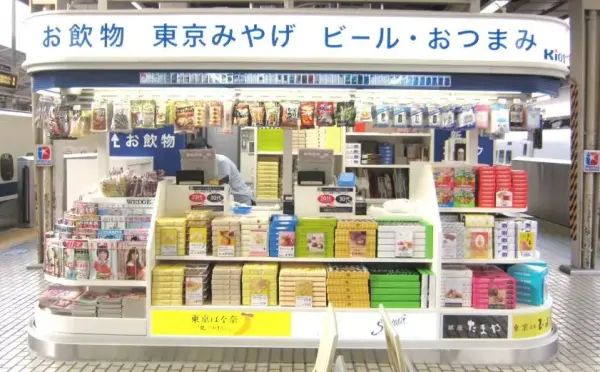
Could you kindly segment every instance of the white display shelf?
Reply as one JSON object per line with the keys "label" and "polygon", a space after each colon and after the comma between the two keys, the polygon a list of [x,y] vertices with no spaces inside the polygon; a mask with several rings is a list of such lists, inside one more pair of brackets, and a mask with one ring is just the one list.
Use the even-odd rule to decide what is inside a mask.
{"label": "white display shelf", "polygon": [[[282,155],[285,153],[282,151],[256,151],[255,154],[258,155]],[[293,150],[292,153],[294,155],[298,155],[299,151],[297,150]],[[340,153],[334,153],[335,156],[339,156],[343,154]]]}
{"label": "white display shelf", "polygon": [[469,307],[444,307],[440,308],[439,312],[444,315],[452,314],[453,315],[522,315],[535,314],[552,308],[553,300],[549,295],[544,304],[540,306],[536,306],[521,304],[517,304],[516,309],[481,309]]}
{"label": "white display shelf", "polygon": [[66,334],[95,335],[143,336],[146,336],[147,326],[147,322],[146,318],[111,318],[81,317],[65,316],[52,314],[49,309],[42,309],[36,306],[35,315],[36,327],[44,332]]}
{"label": "white display shelf", "polygon": [[523,259],[517,258],[495,259],[448,259],[442,258],[442,263],[445,264],[506,264],[512,264],[527,263],[540,262],[540,260],[536,258]]}
{"label": "white display shelf", "polygon": [[163,256],[159,255],[155,257],[157,261],[208,261],[231,262],[296,262],[331,263],[430,263],[434,261],[432,259],[410,258],[359,258],[355,257],[347,258],[321,258],[299,257],[290,258],[274,257],[226,257],[210,256],[202,257],[180,256]]}
{"label": "white display shelf", "polygon": [[[240,311],[271,312],[301,313],[310,312],[325,313],[327,307],[295,307],[273,306],[233,306],[211,305],[210,303],[202,306],[188,306],[184,305],[180,306],[151,306],[151,310],[163,310],[167,311],[188,310],[204,311],[208,310],[213,311]],[[411,313],[413,314],[434,313],[438,312],[433,308],[409,308],[405,309],[395,308],[386,308],[387,312],[400,313]],[[335,308],[335,312],[354,313],[379,313],[379,308]]]}
{"label": "white display shelf", "polygon": [[371,132],[347,132],[345,136],[352,136],[375,137],[384,137],[382,136],[389,137],[431,137],[431,133],[391,133]]}
{"label": "white display shelf", "polygon": [[100,287],[146,287],[146,281],[142,280],[74,280],[54,277],[50,275],[45,274],[45,280],[53,283],[62,285],[67,286],[77,286]]}
{"label": "white display shelf", "polygon": [[410,166],[407,164],[368,164],[370,165],[364,164],[366,165],[358,164],[359,165],[346,164],[345,167],[348,168],[365,168],[386,169],[408,169]]}
{"label": "white display shelf", "polygon": [[508,214],[525,213],[527,210],[527,208],[487,208],[473,207],[467,208],[443,207],[439,207],[439,211],[442,213],[466,213],[497,214]]}

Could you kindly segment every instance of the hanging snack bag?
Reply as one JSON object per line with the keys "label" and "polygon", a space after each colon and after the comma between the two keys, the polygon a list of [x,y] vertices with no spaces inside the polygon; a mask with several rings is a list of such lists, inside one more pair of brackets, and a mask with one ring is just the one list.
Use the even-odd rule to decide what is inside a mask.
{"label": "hanging snack bag", "polygon": [[143,101],[142,108],[142,128],[148,129],[152,129],[156,128],[156,102],[153,100]]}
{"label": "hanging snack bag", "polygon": [[168,101],[162,100],[160,101],[156,101],[156,124],[159,128],[168,124]]}
{"label": "hanging snack bag", "polygon": [[316,107],[317,111],[317,120],[316,122],[318,126],[333,126],[334,124],[335,104],[332,102],[319,102]]}
{"label": "hanging snack bag", "polygon": [[356,122],[365,123],[373,123],[373,115],[374,107],[375,106],[370,103],[363,103],[365,102],[361,103],[360,108],[357,112]]}
{"label": "hanging snack bag", "polygon": [[82,135],[83,137],[87,136],[91,134],[92,118],[92,110],[90,109],[82,109],[81,112],[81,127]]}
{"label": "hanging snack bag", "polygon": [[286,102],[282,103],[282,119],[281,126],[291,128],[298,128],[298,124],[300,117],[300,106],[299,102],[293,101],[289,101],[291,102]]}
{"label": "hanging snack bag", "polygon": [[276,127],[280,126],[281,108],[280,104],[277,102],[265,102],[265,109],[266,117],[265,122],[266,126]]}
{"label": "hanging snack bag", "polygon": [[92,115],[92,121],[91,132],[106,132],[108,129],[107,118],[107,114],[108,108],[106,102],[96,102],[93,104]]}
{"label": "hanging snack bag", "polygon": [[250,124],[250,114],[248,104],[244,102],[237,102],[234,107],[233,116],[233,125],[246,126]]}
{"label": "hanging snack bag", "polygon": [[251,125],[254,126],[264,126],[265,124],[265,108],[262,102],[257,102],[249,104],[249,108],[251,120]]}
{"label": "hanging snack bag", "polygon": [[58,110],[57,121],[57,125],[55,128],[55,133],[51,133],[55,136],[61,138],[68,137],[70,133],[69,109],[68,106],[59,106]]}
{"label": "hanging snack bag", "polygon": [[341,126],[354,127],[356,116],[356,109],[354,101],[349,101],[347,102],[340,102],[337,104],[336,111],[335,119],[337,126]]}
{"label": "hanging snack bag", "polygon": [[477,129],[488,129],[489,127],[490,108],[489,105],[482,104],[478,104],[475,108],[475,118],[476,122],[475,124]]}
{"label": "hanging snack bag", "polygon": [[407,107],[404,105],[398,105],[393,108],[393,126],[396,127],[405,127],[409,125],[410,123],[409,107]]}
{"label": "hanging snack bag", "polygon": [[195,111],[195,107],[193,103],[187,102],[180,102],[175,104],[175,114],[174,133],[193,133],[194,131]]}
{"label": "hanging snack bag", "polygon": [[438,128],[441,126],[442,119],[441,116],[441,110],[439,105],[429,105],[427,106],[428,116],[427,124],[429,127]]}
{"label": "hanging snack bag", "polygon": [[206,102],[204,101],[197,101],[194,107],[195,112],[195,116],[194,125],[197,128],[201,128],[206,127],[208,119],[207,115],[208,113],[208,106]]}
{"label": "hanging snack bag", "polygon": [[424,112],[422,107],[418,105],[414,104],[416,105],[411,105],[410,110],[410,125],[413,126],[423,126],[424,118]]}
{"label": "hanging snack bag", "polygon": [[130,105],[126,100],[121,102],[114,102],[113,107],[113,113],[111,127],[111,132],[127,133],[131,133],[132,129],[130,113]]}
{"label": "hanging snack bag", "polygon": [[301,102],[301,129],[311,129],[315,127],[315,102]]}
{"label": "hanging snack bag", "polygon": [[223,115],[223,105],[221,101],[212,101],[209,103],[208,124],[210,126],[220,126],[222,125]]}
{"label": "hanging snack bag", "polygon": [[525,112],[523,104],[519,102],[513,103],[510,107],[510,129],[525,129],[524,119],[525,115]]}
{"label": "hanging snack bag", "polygon": [[81,113],[80,106],[78,105],[73,107],[73,109],[69,111],[68,115],[69,125],[69,132],[68,137],[73,138],[79,138],[83,136],[83,132],[82,128],[83,126],[81,118]]}
{"label": "hanging snack bag", "polygon": [[456,125],[455,110],[455,106],[451,105],[448,105],[443,107],[441,111],[442,117],[442,121],[441,126],[444,128],[451,128],[455,126]]}
{"label": "hanging snack bag", "polygon": [[393,120],[392,119],[393,114],[392,107],[388,105],[381,105],[376,108],[375,126],[384,128],[385,127],[389,127]]}
{"label": "hanging snack bag", "polygon": [[133,100],[135,101],[131,101],[130,112],[132,128],[134,129],[143,128],[143,101],[137,100]]}
{"label": "hanging snack bag", "polygon": [[223,133],[227,133],[229,134],[233,132],[232,126],[233,124],[233,105],[234,105],[233,101],[224,101],[223,104],[223,125],[222,129]]}
{"label": "hanging snack bag", "polygon": [[475,125],[475,117],[474,108],[472,105],[466,104],[461,107],[461,111],[458,115],[458,126],[461,128],[467,128],[474,127]]}

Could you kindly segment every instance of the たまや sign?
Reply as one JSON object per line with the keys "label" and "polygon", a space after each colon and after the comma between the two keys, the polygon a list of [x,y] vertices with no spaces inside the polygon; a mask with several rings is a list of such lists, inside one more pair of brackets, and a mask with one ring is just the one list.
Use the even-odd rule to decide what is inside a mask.
{"label": "\u305f\u307e\u3084 sign", "polygon": [[491,315],[443,315],[442,326],[442,337],[446,339],[488,338],[504,339],[508,338],[508,316],[504,315],[495,316]]}

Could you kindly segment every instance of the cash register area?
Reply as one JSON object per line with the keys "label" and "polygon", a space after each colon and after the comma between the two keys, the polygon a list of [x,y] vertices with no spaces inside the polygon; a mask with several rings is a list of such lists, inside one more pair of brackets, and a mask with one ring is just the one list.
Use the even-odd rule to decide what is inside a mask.
{"label": "cash register area", "polygon": [[[30,352],[27,342],[27,325],[40,295],[48,286],[42,271],[26,270],[26,266],[36,260],[35,242],[30,241],[0,250],[0,372],[11,371],[69,371],[73,372],[88,371],[100,372],[109,371],[182,371],[186,372],[197,371],[287,371],[291,372],[312,371],[317,350],[238,348],[208,349],[204,352],[199,351],[198,362],[189,364],[156,361],[136,363],[103,361],[55,361],[38,358]],[[448,371],[513,371],[517,372],[530,371],[542,372],[562,371],[600,371],[600,324],[595,320],[600,310],[600,305],[594,295],[600,291],[600,278],[569,276],[559,273],[558,265],[568,261],[568,232],[549,224],[540,223],[538,243],[541,253],[550,267],[548,281],[553,298],[553,321],[558,325],[560,342],[559,353],[555,360],[547,364],[527,366],[502,366],[415,364],[416,370],[433,372]],[[341,350],[348,369],[354,371],[390,371],[385,350]],[[22,230],[0,234],[0,238],[15,240],[31,236]]]}

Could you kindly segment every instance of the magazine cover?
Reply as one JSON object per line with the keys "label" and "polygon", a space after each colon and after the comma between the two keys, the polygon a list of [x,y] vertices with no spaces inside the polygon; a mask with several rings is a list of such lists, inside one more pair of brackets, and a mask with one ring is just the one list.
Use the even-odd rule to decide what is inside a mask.
{"label": "magazine cover", "polygon": [[124,240],[127,241],[144,241],[144,242],[148,240],[148,230],[146,229],[127,229],[125,230],[124,231]]}
{"label": "magazine cover", "polygon": [[61,247],[59,239],[51,238],[47,238],[45,243],[44,266],[44,272],[49,275],[57,277],[61,277],[61,270],[60,263]]}
{"label": "magazine cover", "polygon": [[123,240],[124,235],[123,234],[123,230],[115,229],[102,229],[97,231],[97,237],[100,239],[119,240]]}
{"label": "magazine cover", "polygon": [[117,229],[122,230],[126,228],[126,217],[124,216],[105,215],[101,216],[101,229],[107,230],[112,229]]}
{"label": "magazine cover", "polygon": [[119,270],[121,279],[130,280],[145,280],[146,258],[146,242],[126,241],[125,242],[121,242],[119,252]]}
{"label": "magazine cover", "polygon": [[63,252],[62,257],[62,269],[63,277],[67,279],[76,280],[81,276],[77,271],[83,268],[77,268],[77,258],[81,257],[82,253],[88,250],[88,240],[72,239],[66,239],[62,241]]}
{"label": "magazine cover", "polygon": [[101,239],[92,239],[90,242],[90,279],[95,280],[110,280],[117,279],[117,240]]}
{"label": "magazine cover", "polygon": [[76,249],[74,250],[75,256],[75,275],[77,280],[88,280],[90,272],[89,261],[89,250],[87,246],[86,248]]}

